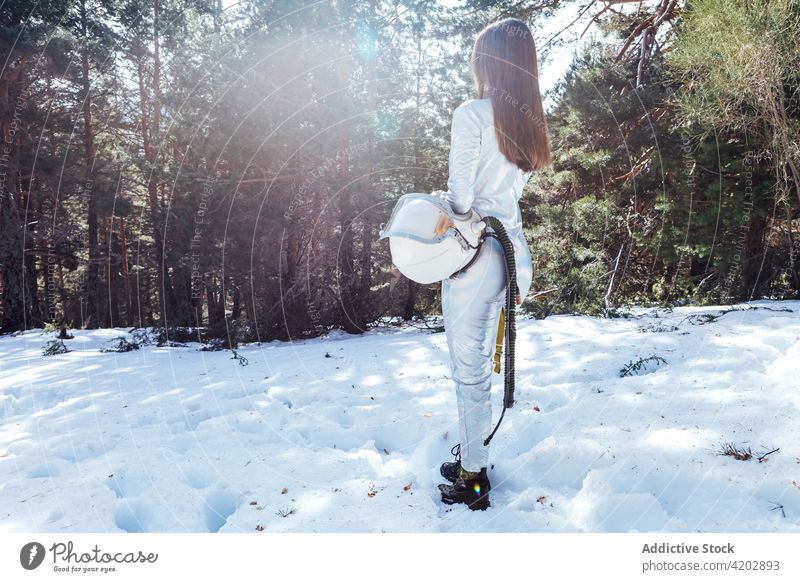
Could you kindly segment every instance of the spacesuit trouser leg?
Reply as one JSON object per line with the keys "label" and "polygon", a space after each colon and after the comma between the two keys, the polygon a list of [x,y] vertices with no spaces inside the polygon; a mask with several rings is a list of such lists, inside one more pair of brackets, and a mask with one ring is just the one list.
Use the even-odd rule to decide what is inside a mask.
{"label": "spacesuit trouser leg", "polygon": [[459,417],[461,465],[466,471],[478,471],[483,467],[487,467],[489,451],[482,441],[491,433],[492,413],[490,395],[492,380],[492,356],[494,351],[499,315],[505,299],[506,275],[504,256],[499,242],[493,238],[487,238],[481,248],[478,258],[464,273],[444,280],[442,286],[442,307],[450,360],[452,376],[455,383]]}

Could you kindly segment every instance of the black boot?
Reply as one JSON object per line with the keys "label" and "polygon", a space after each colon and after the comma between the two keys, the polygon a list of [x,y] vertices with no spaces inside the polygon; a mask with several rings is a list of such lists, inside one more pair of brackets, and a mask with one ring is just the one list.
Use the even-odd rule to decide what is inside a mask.
{"label": "black boot", "polygon": [[440,470],[440,474],[448,481],[452,483],[456,481],[458,474],[458,470],[461,466],[460,461],[460,443],[451,448],[451,453],[455,458],[455,462],[446,462],[441,465]]}
{"label": "black boot", "polygon": [[465,471],[459,467],[455,481],[452,485],[442,484],[438,486],[441,493],[442,502],[449,505],[459,503],[465,504],[472,510],[486,510],[490,505],[489,498],[489,494],[491,487],[485,467],[476,473],[470,473]]}

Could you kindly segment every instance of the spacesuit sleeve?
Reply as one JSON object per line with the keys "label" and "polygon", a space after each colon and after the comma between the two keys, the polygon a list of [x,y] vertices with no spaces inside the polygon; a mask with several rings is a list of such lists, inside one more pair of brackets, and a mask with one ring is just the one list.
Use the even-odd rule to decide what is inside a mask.
{"label": "spacesuit sleeve", "polygon": [[451,145],[449,157],[449,167],[448,190],[445,198],[455,212],[462,214],[468,212],[472,206],[474,198],[474,186],[481,143],[481,125],[476,113],[469,107],[462,105],[454,111],[451,128]]}

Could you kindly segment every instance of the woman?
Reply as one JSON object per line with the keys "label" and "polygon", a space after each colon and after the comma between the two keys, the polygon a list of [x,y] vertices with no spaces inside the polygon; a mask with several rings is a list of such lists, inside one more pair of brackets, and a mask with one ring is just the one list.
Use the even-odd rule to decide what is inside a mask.
{"label": "woman", "polygon": [[[453,113],[447,201],[456,213],[478,212],[484,216],[495,216],[503,223],[514,245],[518,289],[517,304],[527,295],[532,280],[532,259],[523,231],[518,201],[531,172],[550,164],[550,151],[547,130],[539,87],[535,44],[530,29],[519,19],[506,19],[487,26],[478,36],[472,54],[472,70],[479,98],[467,101],[458,107]],[[492,356],[506,284],[505,263],[502,248],[495,238],[486,238],[477,258],[467,270],[442,281],[442,306],[452,374],[456,387],[461,443],[453,448],[457,461],[443,464],[440,471],[451,484],[439,485],[444,503],[466,503],[472,510],[489,507],[488,448],[482,443],[491,431],[492,410],[490,400]]]}

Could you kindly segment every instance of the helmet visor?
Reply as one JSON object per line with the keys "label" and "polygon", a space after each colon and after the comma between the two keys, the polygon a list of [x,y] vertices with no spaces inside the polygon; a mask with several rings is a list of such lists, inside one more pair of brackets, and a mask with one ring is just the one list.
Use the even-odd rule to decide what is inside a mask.
{"label": "helmet visor", "polygon": [[438,197],[426,194],[406,194],[399,199],[388,221],[382,230],[380,238],[395,237],[401,237],[432,244],[440,242],[447,234],[452,225],[452,212],[448,205]]}

